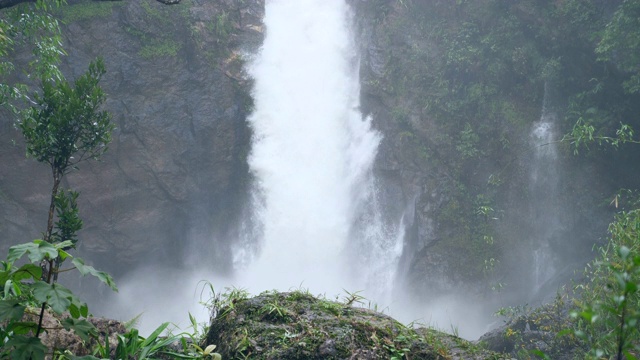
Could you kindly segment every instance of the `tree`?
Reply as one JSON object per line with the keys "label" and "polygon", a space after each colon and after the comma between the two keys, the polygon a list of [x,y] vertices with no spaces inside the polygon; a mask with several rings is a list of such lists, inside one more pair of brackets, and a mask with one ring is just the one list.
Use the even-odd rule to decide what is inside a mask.
{"label": "tree", "polygon": [[27,84],[12,82],[7,79],[16,69],[8,56],[18,47],[23,46],[30,48],[33,55],[26,70],[30,78],[41,79],[45,78],[62,79],[62,75],[58,68],[60,57],[65,54],[62,44],[59,22],[48,10],[65,4],[66,0],[37,0],[34,5],[22,9],[18,8],[7,10],[0,20],[0,104],[15,112],[19,111],[14,100],[28,99],[28,88]]}
{"label": "tree", "polygon": [[[11,247],[5,261],[0,262],[0,358],[23,359],[43,359],[47,350],[39,339],[45,310],[49,309],[58,314],[67,311],[72,315],[62,321],[62,326],[86,340],[96,333],[94,326],[83,318],[88,316],[88,307],[68,289],[57,283],[58,273],[76,268],[82,275],[93,275],[117,292],[113,279],[107,274],[85,264],[83,260],[70,254],[69,250],[74,249],[78,240],[77,233],[83,225],[78,213],[77,201],[79,194],[74,191],[60,189],[62,179],[82,161],[100,156],[106,151],[113,129],[108,112],[101,110],[106,96],[98,84],[105,73],[104,63],[101,59],[91,62],[87,72],[71,84],[64,77],[58,68],[60,56],[64,54],[61,43],[60,30],[57,20],[48,12],[51,7],[63,4],[65,0],[38,0],[34,6],[20,9],[0,20],[0,86],[0,104],[5,105],[19,117],[17,125],[26,140],[27,155],[50,166],[53,179],[47,225],[43,238]],[[7,57],[18,45],[26,45],[32,48],[33,56],[27,68],[29,79],[40,79],[38,89],[30,91],[28,85],[6,80],[15,68]],[[69,269],[61,270],[60,266],[66,260],[74,265]],[[15,264],[25,257],[30,261],[20,266]],[[40,307],[40,314],[34,314],[29,308]],[[19,107],[20,100],[27,101],[27,106]],[[32,315],[25,318],[25,312]]]}
{"label": "tree", "polygon": [[599,61],[613,62],[623,71],[627,73],[628,77],[623,84],[625,91],[631,94],[640,92],[640,30],[640,1],[636,0],[624,0],[623,2],[613,15],[611,20],[602,32],[602,37],[596,48],[596,52],[599,56]]}
{"label": "tree", "polygon": [[[68,251],[75,248],[78,240],[77,233],[82,227],[82,222],[78,215],[77,192],[60,189],[62,178],[80,162],[92,158],[97,158],[106,151],[114,127],[111,123],[109,113],[100,109],[106,97],[98,83],[105,72],[103,61],[99,59],[90,64],[87,72],[76,80],[73,86],[63,78],[41,80],[41,91],[32,95],[33,101],[31,106],[21,111],[21,117],[17,125],[24,135],[28,156],[50,166],[53,178],[47,226],[42,239],[11,247],[9,253],[0,270],[0,284],[4,285],[0,291],[0,322],[5,322],[0,328],[0,348],[7,349],[0,352],[0,356],[21,359],[42,359],[46,350],[38,338],[43,329],[42,322],[47,307],[59,314],[68,310],[72,316],[61,323],[67,329],[72,329],[84,340],[95,334],[95,327],[83,318],[88,316],[88,307],[68,289],[57,283],[57,275],[61,272],[60,265],[68,259],[82,275],[94,275],[117,292],[113,279],[107,274],[85,264],[82,259],[72,256]],[[23,320],[24,311],[35,304],[41,308],[36,322]],[[19,267],[14,264],[25,255],[31,262]],[[34,336],[28,336],[30,331]]]}
{"label": "tree", "polygon": [[108,112],[99,110],[106,96],[98,84],[105,71],[103,61],[99,59],[90,64],[88,72],[75,81],[73,88],[66,80],[42,80],[42,94],[35,94],[35,104],[25,111],[19,125],[27,144],[27,155],[49,165],[52,171],[53,181],[47,226],[43,239],[48,242],[71,240],[68,236],[54,237],[53,228],[54,212],[56,208],[56,202],[67,202],[70,207],[76,202],[73,196],[63,201],[59,189],[62,178],[80,162],[91,158],[96,159],[106,151],[113,129]]}

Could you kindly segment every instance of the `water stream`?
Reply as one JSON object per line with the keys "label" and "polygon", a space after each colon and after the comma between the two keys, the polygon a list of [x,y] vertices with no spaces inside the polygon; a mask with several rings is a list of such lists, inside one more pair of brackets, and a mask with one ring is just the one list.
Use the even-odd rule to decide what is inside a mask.
{"label": "water stream", "polygon": [[540,120],[533,124],[531,132],[531,141],[533,148],[533,158],[531,163],[530,182],[530,193],[531,221],[533,230],[532,235],[532,272],[533,294],[537,293],[546,282],[552,278],[555,272],[555,257],[550,246],[562,226],[561,215],[563,210],[559,198],[559,181],[560,181],[557,145],[556,115],[547,104],[548,91],[545,86],[545,97]]}
{"label": "water stream", "polygon": [[350,9],[344,1],[298,0],[294,1],[267,1],[265,18],[266,36],[262,47],[246,68],[254,81],[253,94],[255,109],[249,120],[253,135],[249,164],[254,182],[250,215],[245,225],[244,238],[236,248],[234,256],[238,275],[235,283],[254,292],[273,289],[286,290],[300,286],[329,295],[360,290],[379,296],[390,287],[401,251],[400,226],[386,226],[381,216],[372,170],[381,135],[371,127],[371,120],[363,117],[359,109],[359,62],[350,25],[352,21]]}

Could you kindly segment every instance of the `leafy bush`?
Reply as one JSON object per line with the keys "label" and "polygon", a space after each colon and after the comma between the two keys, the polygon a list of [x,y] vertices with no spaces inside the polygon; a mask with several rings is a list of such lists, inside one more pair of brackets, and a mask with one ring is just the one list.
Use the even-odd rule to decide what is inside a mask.
{"label": "leafy bush", "polygon": [[620,213],[608,229],[611,235],[610,242],[600,250],[599,260],[594,262],[588,275],[588,282],[579,288],[583,291],[580,311],[573,312],[573,316],[579,319],[577,334],[590,344],[590,354],[593,358],[612,357],[619,359],[636,359],[640,351],[640,331],[638,327],[640,319],[640,294],[638,290],[640,283],[640,209]]}

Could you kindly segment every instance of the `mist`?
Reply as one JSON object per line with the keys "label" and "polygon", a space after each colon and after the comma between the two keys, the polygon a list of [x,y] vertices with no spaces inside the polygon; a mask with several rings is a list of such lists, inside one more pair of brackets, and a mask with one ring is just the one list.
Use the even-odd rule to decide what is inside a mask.
{"label": "mist", "polygon": [[[389,214],[384,208],[405,206],[387,203],[381,193],[385,184],[374,176],[374,166],[383,135],[372,127],[373,119],[360,112],[360,57],[356,41],[352,9],[343,1],[302,0],[298,1],[267,1],[264,20],[266,36],[258,52],[246,54],[246,71],[254,82],[252,92],[254,108],[247,121],[253,132],[248,162],[252,181],[244,218],[240,219],[237,238],[225,240],[231,243],[232,272],[228,273],[217,271],[196,254],[185,254],[185,264],[146,264],[130,272],[119,280],[120,293],[110,297],[101,313],[124,320],[137,318],[141,331],[149,333],[162,322],[169,321],[179,328],[187,326],[189,312],[202,322],[208,321],[209,311],[201,303],[214,294],[202,294],[204,280],[211,282],[218,294],[233,287],[247,290],[254,295],[269,290],[289,291],[300,288],[330,299],[342,299],[349,293],[356,293],[364,298],[360,305],[377,309],[408,323],[425,324],[471,339],[476,338],[488,329],[487,305],[481,302],[468,301],[465,292],[442,293],[427,299],[415,300],[406,295],[408,284],[399,278],[398,269],[406,241],[404,213]],[[199,238],[196,243],[214,247],[215,239]]]}

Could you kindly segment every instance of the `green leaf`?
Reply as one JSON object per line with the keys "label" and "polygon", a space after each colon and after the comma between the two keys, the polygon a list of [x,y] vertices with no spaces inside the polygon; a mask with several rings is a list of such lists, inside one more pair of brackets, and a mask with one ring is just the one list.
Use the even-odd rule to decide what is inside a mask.
{"label": "green leaf", "polygon": [[169,323],[170,322],[166,322],[162,324],[157,328],[145,339],[141,345],[143,347],[147,346],[157,339],[157,337],[168,327]]}
{"label": "green leaf", "polygon": [[49,284],[43,281],[39,281],[33,284],[33,294],[37,301],[48,304],[56,314],[60,314],[68,309],[73,302],[79,301],[70,290],[59,284]]}
{"label": "green leaf", "polygon": [[0,321],[16,321],[20,320],[23,316],[26,307],[20,304],[19,300],[15,299],[11,299],[7,300],[0,300]]}
{"label": "green leaf", "polygon": [[93,266],[86,265],[82,259],[77,257],[72,260],[72,262],[75,266],[82,275],[85,276],[89,274],[94,276],[107,285],[114,291],[118,291],[117,287],[114,281],[110,275],[105,272],[99,271],[92,267]]}
{"label": "green leaf", "polygon": [[198,357],[194,357],[194,355],[183,354],[170,351],[163,351],[162,354],[171,356],[171,358],[176,359],[187,359],[189,360],[198,359]]}
{"label": "green leaf", "polygon": [[3,297],[4,299],[8,298],[13,287],[13,283],[14,284],[12,280],[7,280],[4,282]]}
{"label": "green leaf", "polygon": [[18,269],[12,273],[13,281],[19,281],[27,279],[39,280],[42,276],[42,268],[34,264],[29,264],[29,263],[22,266]]}
{"label": "green leaf", "polygon": [[88,315],[88,307],[86,303],[80,307],[80,314],[81,316],[86,318]]}
{"label": "green leaf", "polygon": [[40,360],[45,358],[45,354],[48,350],[42,343],[39,338],[33,337],[28,337],[20,335],[15,335],[4,345],[8,348],[14,348],[10,353],[10,358],[13,360]]}
{"label": "green leaf", "polygon": [[63,261],[70,257],[72,257],[68,252],[62,249],[58,249],[58,254],[59,258]]}
{"label": "green leaf", "polygon": [[31,250],[37,248],[37,244],[30,242],[31,243],[26,243],[13,246],[9,248],[9,252],[7,256],[7,262],[12,263],[19,259]]}
{"label": "green leaf", "polygon": [[57,249],[62,249],[73,246],[74,245],[72,241],[68,240],[62,242],[54,244],[53,246]]}
{"label": "green leaf", "polygon": [[11,270],[7,270],[3,271],[0,271],[0,287],[3,283],[4,284],[11,278],[12,272]]}
{"label": "green leaf", "polygon": [[76,319],[80,318],[80,312],[79,307],[72,303],[69,307],[69,309],[68,310],[72,318]]}
{"label": "green leaf", "polygon": [[549,360],[551,359],[548,355],[541,351],[537,349],[532,349],[534,350],[530,350],[531,353],[536,356],[540,358],[545,360]]}
{"label": "green leaf", "polygon": [[61,323],[66,330],[73,330],[81,339],[88,342],[91,336],[97,336],[98,334],[96,327],[91,323],[84,319],[80,319],[66,318]]}
{"label": "green leaf", "polygon": [[58,255],[57,249],[47,242],[40,240],[34,240],[33,242],[21,244],[13,246],[9,249],[9,253],[7,257],[8,262],[12,263],[19,259],[26,254],[28,253],[29,259],[32,263],[36,264],[45,259],[55,259]]}
{"label": "green leaf", "polygon": [[38,244],[38,248],[34,250],[30,250],[29,258],[32,263],[38,263],[45,259],[51,260],[57,258],[58,252],[56,248],[51,244],[45,241],[41,240],[34,240],[34,243]]}
{"label": "green leaf", "polygon": [[37,329],[38,325],[34,322],[16,322],[11,324],[10,329],[12,331],[16,334],[21,335],[25,335],[31,332],[34,333]]}
{"label": "green leaf", "polygon": [[75,244],[71,241],[69,240],[54,244],[55,248],[56,248],[58,253],[58,257],[63,261],[70,257],[73,257],[64,249],[67,248],[71,248],[75,246]]}
{"label": "green leaf", "polygon": [[73,303],[69,306],[69,311],[71,316],[76,319],[82,317],[86,318],[88,315],[88,308],[86,303],[75,303],[71,302]]}

